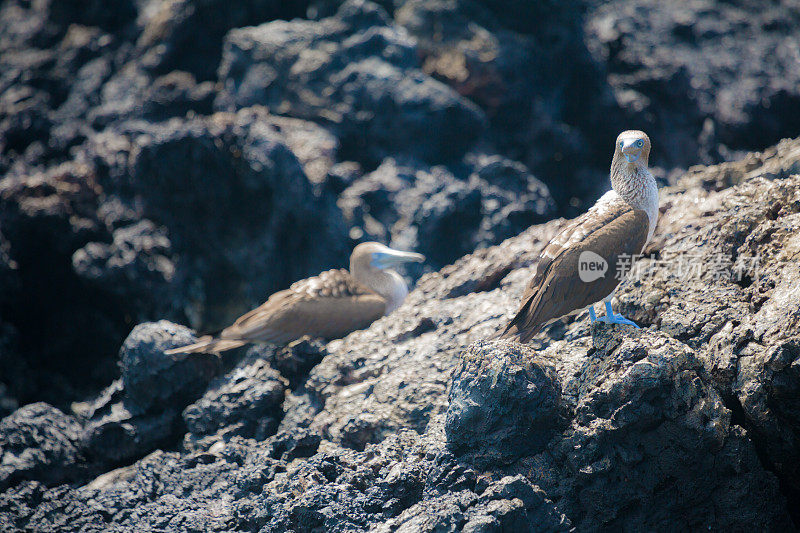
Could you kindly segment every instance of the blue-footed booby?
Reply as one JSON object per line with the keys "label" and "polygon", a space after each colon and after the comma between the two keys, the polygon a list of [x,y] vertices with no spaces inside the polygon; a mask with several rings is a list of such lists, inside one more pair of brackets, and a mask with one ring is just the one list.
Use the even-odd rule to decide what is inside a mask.
{"label": "blue-footed booby", "polygon": [[349,269],[334,269],[292,284],[290,288],[273,294],[265,303],[240,317],[230,326],[221,331],[217,337],[205,336],[198,343],[165,351],[167,355],[195,353],[218,353],[250,343],[259,342],[277,344],[285,344],[306,335],[317,338],[333,339],[342,337],[353,331],[365,328],[374,321],[398,308],[408,294],[408,288],[402,277],[390,267],[407,262],[422,262],[426,259],[421,254],[396,250],[375,242],[368,242],[357,245],[351,254]]}
{"label": "blue-footed booby", "polygon": [[[585,214],[571,221],[548,244],[542,254],[535,273],[526,288],[520,308],[500,337],[527,342],[543,327],[553,321],[588,307],[591,321],[599,320],[636,326],[633,322],[613,312],[610,299],[621,278],[618,274],[619,259],[640,254],[655,231],[658,214],[658,192],[655,180],[647,167],[651,146],[648,136],[643,131],[629,130],[621,133],[616,140],[610,175],[612,189],[601,197]],[[597,319],[593,304],[602,300],[605,304],[606,316]]]}

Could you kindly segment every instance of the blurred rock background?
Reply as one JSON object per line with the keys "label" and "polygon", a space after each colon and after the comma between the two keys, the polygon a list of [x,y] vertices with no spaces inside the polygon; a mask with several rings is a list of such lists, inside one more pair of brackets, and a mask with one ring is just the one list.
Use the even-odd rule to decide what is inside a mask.
{"label": "blurred rock background", "polygon": [[[690,166],[738,159],[800,133],[800,5],[797,1],[621,0],[508,1],[480,0],[245,0],[117,0],[0,0],[0,418],[8,414],[5,446],[25,454],[32,439],[52,443],[29,461],[0,471],[0,487],[31,478],[44,483],[77,482],[175,444],[203,456],[214,437],[271,438],[268,465],[312,455],[329,440],[362,454],[366,445],[428,447],[397,428],[423,426],[445,412],[436,403],[467,337],[447,346],[449,362],[433,373],[435,384],[408,400],[409,417],[397,425],[383,410],[397,394],[366,398],[367,414],[328,415],[350,401],[325,392],[324,383],[360,384],[358,356],[342,371],[307,373],[328,355],[327,347],[313,342],[284,351],[265,348],[220,368],[205,358],[166,372],[166,381],[137,369],[159,369],[158,349],[192,338],[192,331],[214,331],[293,281],[345,264],[354,244],[368,239],[427,254],[428,263],[405,272],[411,281],[553,218],[576,216],[606,190],[613,140],[621,129],[643,128],[653,140],[652,166],[662,185],[674,185]],[[728,366],[714,390],[703,384],[694,396],[727,403],[730,413],[715,405],[708,416],[728,429],[692,449],[723,454],[725,468],[756,473],[733,493],[728,473],[697,489],[723,491],[717,502],[761,488],[771,495],[778,491],[755,457],[780,477],[782,495],[800,493],[792,481],[796,426],[774,423],[762,405],[774,384],[746,392],[760,371],[737,382]],[[564,486],[543,496],[526,482],[507,478],[478,482],[463,472],[448,480],[419,481],[428,463],[401,468],[401,481],[387,481],[369,505],[385,505],[385,516],[360,523],[374,525],[391,516],[401,528],[424,485],[452,492],[466,475],[477,506],[452,523],[479,526],[509,497],[524,499],[525,512],[554,527],[587,518]],[[491,291],[520,264],[509,259],[478,277],[425,295],[446,306],[467,295]],[[534,435],[540,446],[563,428],[560,386],[546,367],[531,377],[546,390],[546,432]],[[324,523],[314,510],[275,503],[274,528]],[[729,167],[720,167],[675,194],[692,197],[734,185]],[[424,313],[391,339],[411,339],[437,329],[442,338],[460,334]],[[790,157],[777,171],[748,155],[746,170],[782,179],[798,170]],[[773,436],[776,443],[752,445],[737,429],[749,415],[757,434]],[[488,451],[472,462],[509,460],[502,431]],[[773,526],[782,520],[782,510],[743,508],[740,523],[757,515]],[[703,332],[678,330],[694,351],[708,340]],[[265,519],[243,510],[236,527],[264,526]],[[683,358],[673,372],[699,372],[696,360]],[[262,461],[248,451],[229,451],[233,462]],[[776,357],[793,360],[797,345],[786,341]],[[462,370],[463,390],[485,387]],[[163,469],[194,458],[151,459]],[[43,498],[40,487],[22,489],[28,502]],[[458,426],[468,409],[431,430]],[[426,438],[469,443],[471,435]],[[355,350],[374,353],[385,337]],[[535,231],[535,242],[547,238],[547,226]],[[521,398],[518,405],[536,405],[536,396]],[[247,471],[263,481],[276,474]],[[678,212],[667,223],[686,223]],[[587,481],[567,476],[575,487]]]}

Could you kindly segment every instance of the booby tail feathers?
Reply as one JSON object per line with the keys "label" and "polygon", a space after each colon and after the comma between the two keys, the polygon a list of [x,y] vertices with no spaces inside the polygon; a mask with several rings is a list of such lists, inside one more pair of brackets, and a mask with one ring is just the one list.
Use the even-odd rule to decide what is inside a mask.
{"label": "booby tail feathers", "polygon": [[493,340],[498,340],[502,339],[509,340],[513,340],[522,343],[528,343],[542,328],[546,324],[525,324],[525,315],[521,310],[500,334],[494,336]]}
{"label": "booby tail feathers", "polygon": [[237,340],[216,339],[211,336],[204,336],[196,343],[181,347],[165,350],[165,355],[182,355],[194,353],[208,353],[217,355],[221,352],[240,347],[248,342]]}

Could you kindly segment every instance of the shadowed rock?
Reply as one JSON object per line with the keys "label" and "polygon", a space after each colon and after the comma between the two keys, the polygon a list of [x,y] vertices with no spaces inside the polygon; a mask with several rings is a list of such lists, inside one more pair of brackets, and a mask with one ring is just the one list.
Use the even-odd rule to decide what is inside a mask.
{"label": "shadowed rock", "polygon": [[471,459],[482,465],[509,462],[522,456],[539,453],[558,430],[561,389],[554,368],[548,363],[536,360],[536,352],[524,345],[503,341],[491,343],[480,342],[471,346],[461,357],[461,362],[454,372],[449,398],[450,403],[445,427],[448,447],[458,453],[472,452]]}
{"label": "shadowed rock", "polygon": [[196,439],[208,435],[215,435],[226,439],[233,435],[237,435],[262,440],[274,433],[282,415],[281,405],[283,401],[286,384],[277,371],[273,369],[257,353],[240,362],[231,372],[214,380],[201,398],[183,411],[183,419],[192,437]]}
{"label": "shadowed rock", "polygon": [[[485,127],[485,117],[479,108],[445,85],[420,72],[413,42],[405,32],[392,25],[388,14],[378,5],[361,0],[350,0],[343,3],[336,16],[319,21],[294,20],[290,22],[276,21],[252,28],[235,29],[226,37],[220,73],[224,88],[217,100],[218,108],[229,110],[260,104],[300,118],[331,123],[341,138],[345,151],[355,160],[378,161],[398,150],[427,160],[439,161],[459,155],[479,137]],[[426,143],[417,142],[424,136]]]}
{"label": "shadowed rock", "polygon": [[176,436],[181,430],[180,414],[184,407],[202,395],[217,368],[212,356],[198,356],[178,359],[164,355],[164,351],[196,340],[189,329],[166,321],[139,324],[127,338],[120,352],[121,379],[115,382],[91,402],[75,405],[74,409],[84,421],[85,427],[82,436],[83,445],[89,450],[96,461],[114,465],[143,456]]}
{"label": "shadowed rock", "polygon": [[[550,457],[545,458],[569,486],[559,504],[580,528],[591,528],[599,524],[612,529],[641,528],[655,530],[671,527],[690,528],[713,522],[729,529],[752,523],[765,530],[780,530],[791,526],[774,476],[764,471],[745,430],[731,422],[731,413],[705,373],[701,362],[689,347],[661,333],[645,332],[635,337],[628,337],[591,355],[575,378],[579,386],[578,401],[570,428],[549,446]],[[612,327],[601,323],[597,333]],[[546,473],[541,486],[548,489]],[[752,498],[752,494],[764,494],[763,498]]]}
{"label": "shadowed rock", "polygon": [[[798,260],[800,142],[788,140],[760,154],[741,154],[797,133],[799,83],[794,41],[800,22],[790,3],[629,0],[565,2],[260,0],[232,5],[221,0],[122,1],[114,10],[97,1],[5,0],[0,5],[0,411],[0,428],[0,530],[397,531],[791,529],[786,512],[798,516]],[[560,220],[520,230],[593,201],[606,174],[609,138],[628,126],[653,132],[654,162],[666,183],[658,232],[640,265],[649,275],[619,285],[619,310],[644,326],[643,332],[590,325],[584,313],[549,325],[526,348],[483,343],[509,319],[545,243],[564,225]],[[165,318],[211,331],[291,282],[342,264],[351,246],[369,235],[435,259],[401,308],[362,331],[328,344],[307,340],[285,351],[259,346],[237,370],[235,359],[161,360],[159,350],[193,339],[176,325],[141,326],[119,378],[115,356],[134,324]],[[757,254],[762,268],[737,277],[704,271],[695,279],[679,275],[669,266],[681,253],[698,255],[702,264],[730,268]],[[538,386],[556,403],[557,423],[533,424]],[[466,420],[470,401],[493,421],[483,433],[447,419]],[[504,362],[493,389],[491,358],[473,367],[461,360],[470,347]],[[111,383],[96,399],[73,405],[77,419],[32,400],[64,408]],[[738,161],[676,173],[673,167],[740,157]],[[447,438],[469,435],[453,452]],[[502,391],[514,401],[502,418]]]}
{"label": "shadowed rock", "polygon": [[80,425],[76,419],[45,403],[28,404],[0,421],[0,489],[5,489],[25,479],[37,480],[47,485],[54,485],[68,481],[85,469],[85,461],[80,444]]}

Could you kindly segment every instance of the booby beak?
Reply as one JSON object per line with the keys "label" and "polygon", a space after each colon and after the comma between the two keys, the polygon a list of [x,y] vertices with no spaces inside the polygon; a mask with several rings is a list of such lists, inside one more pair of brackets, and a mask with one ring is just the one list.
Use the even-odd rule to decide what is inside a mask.
{"label": "booby beak", "polygon": [[621,149],[622,153],[629,164],[638,160],[641,154],[642,146],[637,146],[638,140],[632,139],[621,141],[624,143]]}
{"label": "booby beak", "polygon": [[385,269],[400,264],[408,262],[424,262],[425,258],[423,255],[418,253],[395,250],[387,247],[385,250],[378,252],[373,252],[371,262],[372,266],[381,269]]}

